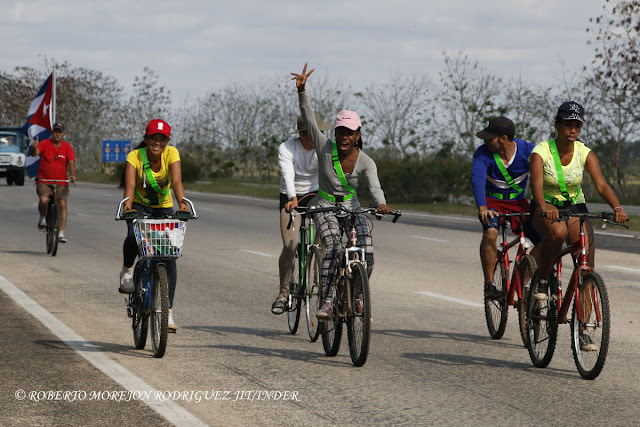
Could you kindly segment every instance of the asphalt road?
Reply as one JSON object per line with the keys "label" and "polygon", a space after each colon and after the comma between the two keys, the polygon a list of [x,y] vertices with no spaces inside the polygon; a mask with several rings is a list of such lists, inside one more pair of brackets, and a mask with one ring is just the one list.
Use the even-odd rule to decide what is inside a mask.
{"label": "asphalt road", "polygon": [[71,191],[66,243],[54,258],[44,253],[44,235],[36,230],[35,188],[0,186],[0,305],[0,329],[3,338],[0,354],[2,425],[107,425],[148,423],[154,425],[327,425],[350,424],[379,425],[628,425],[637,423],[636,403],[639,390],[637,311],[640,295],[637,238],[633,233],[614,231],[624,237],[598,234],[597,269],[606,281],[612,308],[612,334],[608,359],[602,374],[593,382],[579,378],[570,349],[569,325],[561,325],[559,342],[551,365],[543,370],[533,367],[518,335],[513,308],[504,339],[489,339],[481,306],[482,284],[478,255],[479,225],[471,218],[407,213],[397,222],[373,221],[376,264],[371,282],[373,305],[373,333],[369,359],[363,368],[352,367],[345,335],[338,357],[326,358],[320,342],[310,343],[303,328],[296,336],[288,333],[285,316],[272,316],[270,306],[277,293],[277,257],[281,248],[276,201],[189,193],[201,218],[188,224],[184,255],[178,262],[178,289],[174,303],[178,333],[170,336],[166,355],[155,360],[149,347],[135,351],[123,297],[117,290],[125,225],[112,220],[122,192],[111,186],[81,183]]}

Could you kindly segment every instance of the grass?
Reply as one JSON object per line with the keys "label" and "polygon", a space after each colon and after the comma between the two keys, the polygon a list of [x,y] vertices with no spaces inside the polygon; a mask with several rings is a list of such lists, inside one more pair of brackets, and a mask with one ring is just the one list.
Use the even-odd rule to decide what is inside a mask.
{"label": "grass", "polygon": [[[219,179],[208,181],[201,181],[197,183],[185,183],[184,188],[188,190],[212,193],[242,195],[259,198],[269,198],[277,200],[279,196],[279,184],[248,182],[230,179]],[[476,205],[468,205],[448,202],[430,203],[417,203],[413,204],[403,203],[390,203],[391,207],[402,210],[413,211],[435,214],[450,214],[475,217],[477,213]],[[78,173],[76,178],[80,181],[118,185],[118,180],[111,175],[98,173]],[[640,217],[631,215],[629,220],[626,224],[631,231],[640,231]],[[608,226],[606,230],[613,231],[620,228],[616,226]],[[595,221],[594,227],[600,228],[602,221]],[[371,200],[361,200],[362,205],[368,205]]]}

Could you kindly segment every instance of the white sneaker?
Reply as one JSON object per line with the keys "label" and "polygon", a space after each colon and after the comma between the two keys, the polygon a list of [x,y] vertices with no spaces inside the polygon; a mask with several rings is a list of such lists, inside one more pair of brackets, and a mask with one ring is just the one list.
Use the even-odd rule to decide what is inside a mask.
{"label": "white sneaker", "polygon": [[534,299],[539,300],[546,300],[548,296],[547,294],[548,286],[548,281],[543,279],[540,279],[535,288],[535,290],[533,294]]}
{"label": "white sneaker", "polygon": [[120,293],[129,294],[133,293],[135,288],[133,280],[133,269],[123,268],[120,274],[120,284],[119,291]]}
{"label": "white sneaker", "polygon": [[171,333],[176,333],[177,329],[177,327],[173,319],[172,313],[172,309],[170,308],[169,307],[168,324],[168,332]]}
{"label": "white sneaker", "polygon": [[64,233],[61,229],[61,231],[59,231],[58,238],[60,243],[66,243],[67,241],[66,236],[65,238]]}

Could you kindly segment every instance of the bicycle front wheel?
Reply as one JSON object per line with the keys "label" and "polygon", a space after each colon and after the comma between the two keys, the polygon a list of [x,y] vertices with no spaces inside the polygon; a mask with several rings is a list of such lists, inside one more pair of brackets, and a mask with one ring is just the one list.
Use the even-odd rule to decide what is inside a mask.
{"label": "bicycle front wheel", "polygon": [[[332,303],[334,308],[332,318],[321,323],[322,342],[325,353],[328,357],[333,357],[337,355],[340,347],[342,334],[342,319],[338,318],[337,307],[337,292],[334,291],[333,301]],[[325,298],[323,294],[321,301],[324,301]],[[344,281],[344,278],[340,278],[341,281]],[[343,282],[341,286],[344,286]]]}
{"label": "bicycle front wheel", "polygon": [[289,294],[287,302],[287,314],[289,330],[291,334],[295,334],[298,328],[300,316],[301,300],[302,296],[300,294],[300,258],[297,249],[293,260],[294,266],[294,270],[292,274],[289,290]]}
{"label": "bicycle front wheel", "polygon": [[59,205],[55,204],[55,205],[49,203],[47,211],[47,252],[53,256],[57,255],[57,250],[59,241],[58,237],[59,229]]}
{"label": "bicycle front wheel", "polygon": [[[586,273],[579,287],[578,300],[574,302],[571,324],[572,336],[572,349],[576,366],[581,376],[587,379],[595,379],[603,369],[606,359],[608,350],[610,329],[610,314],[608,296],[604,282],[600,275],[594,272]],[[583,317],[578,319],[578,304]]]}
{"label": "bicycle front wheel", "polygon": [[[553,356],[557,339],[557,330],[558,326],[557,317],[557,302],[555,293],[556,287],[554,284],[555,279],[551,279],[548,283],[545,299],[536,299],[532,294],[528,297],[526,323],[527,325],[527,348],[532,362],[536,367],[543,368],[549,364]],[[534,279],[537,279],[537,269],[534,275]]]}
{"label": "bicycle front wheel", "polygon": [[485,297],[484,300],[486,322],[490,336],[494,339],[500,339],[504,334],[506,328],[508,312],[507,298],[506,291],[507,279],[505,266],[502,260],[497,263],[494,274],[493,282],[496,288],[500,293],[498,297],[489,299]]}
{"label": "bicycle front wheel", "polygon": [[311,246],[308,255],[306,273],[306,296],[305,301],[307,325],[308,332],[311,342],[315,342],[318,338],[320,333],[319,322],[315,315],[321,306],[320,291],[321,284],[320,279],[321,266],[320,268],[321,259],[320,252],[316,246]]}
{"label": "bicycle front wheel", "polygon": [[537,268],[537,264],[534,257],[530,255],[526,255],[523,259],[520,265],[519,282],[521,289],[521,296],[516,305],[518,313],[519,327],[521,338],[524,346],[527,347],[527,338],[526,315],[527,299],[529,295],[533,276],[534,273]]}
{"label": "bicycle front wheel", "polygon": [[142,349],[145,347],[148,333],[148,327],[149,315],[144,309],[144,296],[139,264],[136,264],[134,275],[135,291],[129,296],[132,309],[132,325],[135,348],[138,349]]}
{"label": "bicycle front wheel", "polygon": [[164,265],[160,264],[154,267],[152,277],[152,304],[150,316],[151,324],[151,334],[154,357],[159,358],[163,357],[166,348],[168,333],[168,287],[166,270]]}
{"label": "bicycle front wheel", "polygon": [[371,324],[371,316],[370,293],[367,274],[363,264],[355,264],[353,270],[351,282],[351,312],[347,318],[347,325],[349,348],[352,361],[355,366],[362,366],[366,362],[368,354],[370,342]]}

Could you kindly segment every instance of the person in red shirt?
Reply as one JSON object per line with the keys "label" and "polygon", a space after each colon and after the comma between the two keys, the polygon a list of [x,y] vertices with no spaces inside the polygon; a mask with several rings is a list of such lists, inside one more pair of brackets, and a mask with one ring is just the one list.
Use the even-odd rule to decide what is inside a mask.
{"label": "person in red shirt", "polygon": [[[37,227],[41,232],[46,230],[46,208],[52,189],[53,180],[64,180],[71,179],[74,183],[76,171],[74,150],[71,145],[63,139],[65,135],[65,129],[63,123],[54,123],[51,138],[41,141],[37,138],[32,142],[33,149],[31,155],[36,156],[40,155],[39,168],[36,190],[39,197],[39,203],[38,208],[40,216]],[[60,187],[56,194],[60,208],[60,223],[59,240],[62,244],[67,242],[64,233],[67,216],[67,200],[69,193],[68,183],[57,183]]]}

